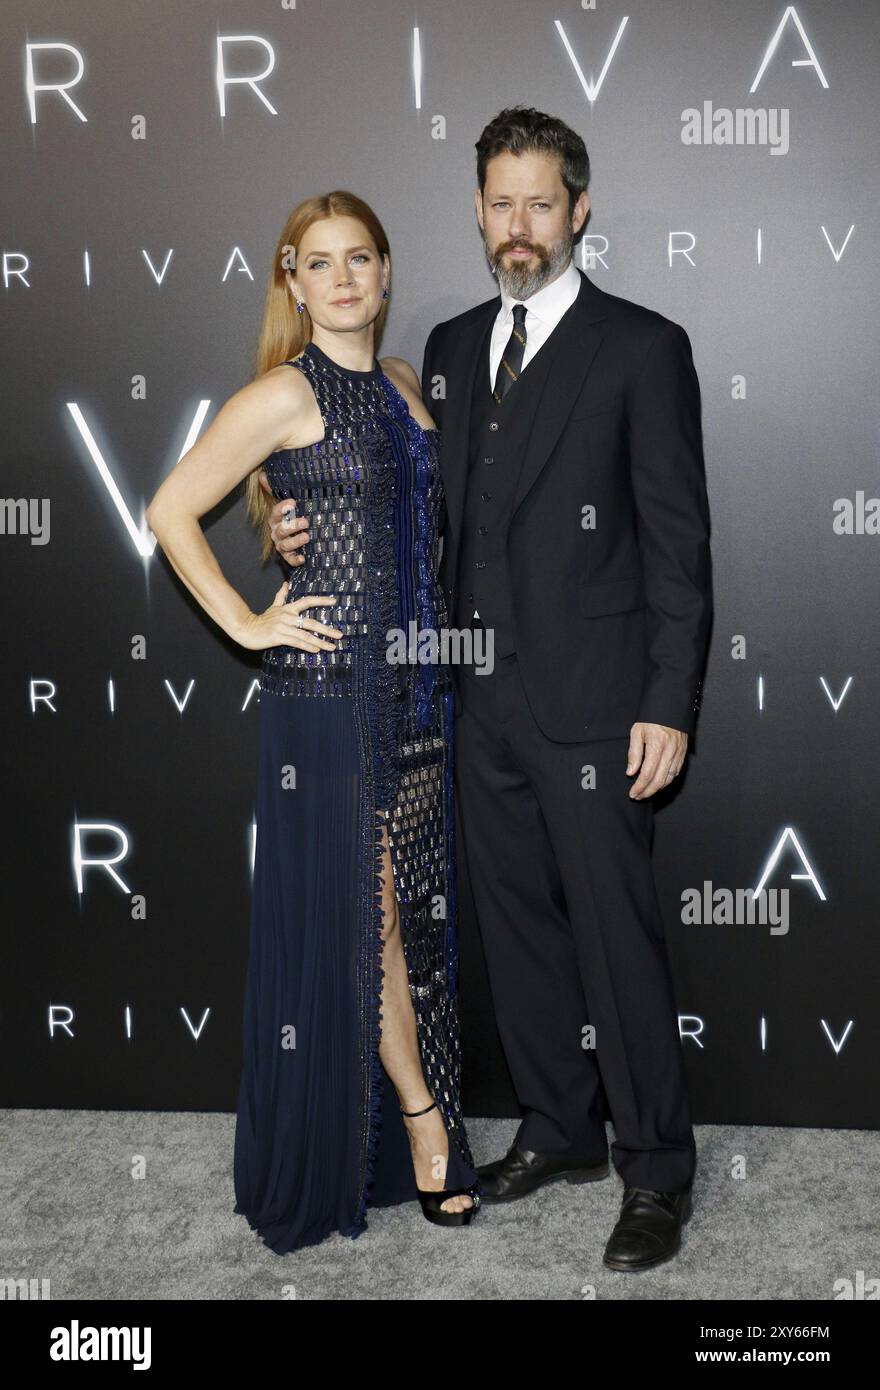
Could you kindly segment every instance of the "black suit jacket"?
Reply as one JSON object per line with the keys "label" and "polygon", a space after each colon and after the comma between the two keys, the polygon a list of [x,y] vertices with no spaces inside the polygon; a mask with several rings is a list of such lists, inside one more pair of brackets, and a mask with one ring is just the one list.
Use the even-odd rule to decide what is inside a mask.
{"label": "black suit jacket", "polygon": [[[626,736],[637,719],[694,732],[712,611],[709,517],[702,446],[700,392],[687,332],[662,314],[600,290],[581,270],[580,294],[524,370],[522,381],[537,369],[543,378],[535,409],[505,445],[521,464],[506,540],[518,665],[531,710],[546,737],[563,742]],[[440,575],[450,613],[455,611],[456,574],[469,458],[469,426],[472,391],[478,374],[490,369],[481,351],[501,303],[498,296],[433,328],[425,347],[422,396],[442,432],[440,461],[445,493],[444,539]]]}

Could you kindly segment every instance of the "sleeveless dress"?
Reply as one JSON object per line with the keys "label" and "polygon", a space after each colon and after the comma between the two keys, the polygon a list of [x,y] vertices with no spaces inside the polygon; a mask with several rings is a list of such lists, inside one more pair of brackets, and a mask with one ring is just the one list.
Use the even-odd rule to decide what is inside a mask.
{"label": "sleeveless dress", "polygon": [[[234,1145],[235,1209],[278,1255],[317,1243],[337,1231],[354,1238],[366,1228],[365,1208],[416,1199],[416,1183],[397,1096],[379,1058],[382,977],[381,838],[386,826],[423,1073],[449,1133],[448,1190],[478,1182],[460,1108],[460,1049],[458,1020],[453,775],[454,694],[447,667],[419,658],[418,633],[447,626],[444,595],[436,580],[442,499],[438,431],[421,428],[376,360],[370,372],[343,368],[311,342],[290,365],[308,377],[324,422],[325,438],[307,447],[277,450],[262,464],[276,499],[295,498],[297,514],[310,518],[304,565],[286,568],[289,601],[308,595],[336,597],[335,602],[305,610],[305,615],[343,631],[335,649],[312,653],[284,646],[265,650],[260,674],[257,799],[249,957],[243,1006],[242,1067]],[[405,636],[389,647],[392,629]]]}

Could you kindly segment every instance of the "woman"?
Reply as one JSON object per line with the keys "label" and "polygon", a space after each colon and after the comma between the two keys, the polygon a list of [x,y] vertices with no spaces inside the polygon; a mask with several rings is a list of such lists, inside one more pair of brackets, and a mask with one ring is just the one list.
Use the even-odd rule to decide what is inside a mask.
{"label": "woman", "polygon": [[[467,1225],[479,1205],[479,1186],[460,1110],[456,964],[452,767],[453,697],[448,673],[439,666],[388,661],[391,631],[438,630],[448,621],[436,575],[441,494],[437,434],[409,364],[373,355],[387,314],[390,259],[387,238],[373,211],[355,195],[339,191],[306,200],[293,211],[279,240],[258,345],[255,379],[226,403],[204,435],[165,481],[148,509],[148,521],[177,573],[213,619],[246,649],[262,651],[256,856],[234,1163],[235,1208],[279,1255],[320,1241],[336,1230],[355,1237],[365,1228],[365,1208],[419,1197],[425,1217],[440,1225]],[[308,523],[300,553],[267,611],[255,614],[223,578],[198,521],[245,477],[248,511],[261,533],[264,559],[273,552],[267,522],[274,499],[292,498]]]}

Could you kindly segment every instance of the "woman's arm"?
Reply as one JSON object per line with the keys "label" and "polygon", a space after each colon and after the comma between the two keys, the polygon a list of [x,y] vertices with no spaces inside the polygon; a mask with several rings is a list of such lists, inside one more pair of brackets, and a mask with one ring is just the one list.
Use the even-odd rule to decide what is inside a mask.
{"label": "woman's arm", "polygon": [[288,369],[276,369],[241,389],[226,402],[206,431],[163,482],[147,508],[146,519],[176,573],[203,608],[228,636],[248,647],[254,638],[247,632],[256,617],[245,601],[225,578],[200,525],[200,518],[219,503],[297,428],[298,413],[307,402],[304,379]]}

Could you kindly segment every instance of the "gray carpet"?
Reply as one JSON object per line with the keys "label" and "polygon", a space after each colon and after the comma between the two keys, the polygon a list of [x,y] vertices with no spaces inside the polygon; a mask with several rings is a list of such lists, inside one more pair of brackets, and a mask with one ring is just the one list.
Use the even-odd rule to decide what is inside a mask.
{"label": "gray carpet", "polygon": [[[613,1170],[608,1180],[580,1188],[558,1183],[508,1206],[483,1208],[469,1229],[438,1229],[425,1222],[416,1204],[370,1213],[368,1230],[355,1242],[338,1236],[303,1252],[281,1257],[270,1252],[233,1208],[231,1167],[234,1115],[188,1113],[0,1110],[0,1277],[50,1279],[51,1298],[215,1300],[312,1299],[538,1299],[834,1299],[836,1280],[880,1277],[880,1236],[876,1192],[880,1139],[877,1132],[733,1127],[697,1128],[698,1166],[694,1214],[685,1228],[683,1248],[674,1261],[642,1274],[618,1274],[604,1268],[600,1255],[617,1215],[623,1186]],[[478,1163],[504,1152],[516,1127],[513,1121],[471,1120],[468,1129]],[[745,1178],[731,1177],[739,1155],[745,1161]],[[132,1178],[140,1156],[145,1176]]]}

